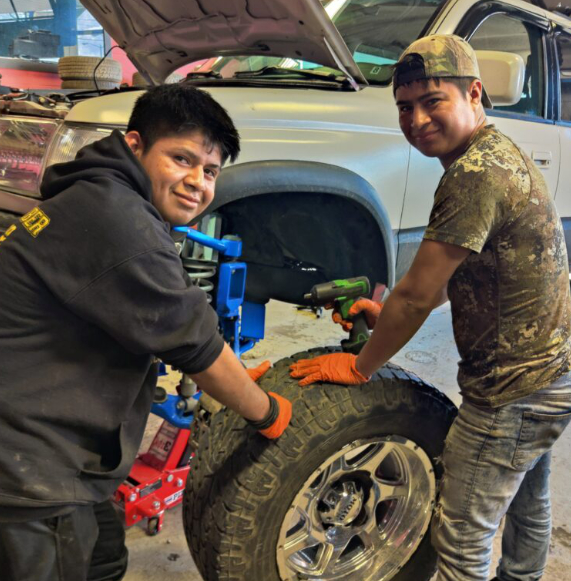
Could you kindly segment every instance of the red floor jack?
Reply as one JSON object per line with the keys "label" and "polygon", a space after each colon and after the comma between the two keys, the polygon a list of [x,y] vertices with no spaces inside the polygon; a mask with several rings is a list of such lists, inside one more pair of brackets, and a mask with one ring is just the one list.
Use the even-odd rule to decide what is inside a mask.
{"label": "red floor jack", "polygon": [[[114,501],[124,513],[125,525],[131,526],[147,518],[147,534],[154,535],[161,531],[165,511],[181,503],[185,486],[192,450],[189,441],[191,430],[173,425],[171,415],[168,420],[164,420],[147,451],[137,457],[128,477],[119,487],[114,494]],[[158,387],[154,403],[169,407],[169,403],[176,405],[178,414],[191,414],[198,400],[198,396],[195,385],[184,375],[177,389],[181,397],[168,396],[163,388]],[[158,375],[165,375],[164,365]],[[181,404],[185,404],[186,409],[181,411]],[[188,425],[188,419],[181,425]]]}
{"label": "red floor jack", "polygon": [[[154,535],[161,531],[165,511],[181,503],[189,469],[189,462],[193,452],[190,427],[200,394],[190,377],[183,374],[181,382],[177,388],[178,396],[167,394],[165,389],[158,386],[151,412],[165,419],[147,452],[137,457],[129,475],[114,494],[114,501],[124,513],[125,525],[131,526],[147,518],[147,534]],[[222,335],[238,357],[264,337],[265,305],[252,303],[244,300],[246,273],[246,263],[236,261],[242,250],[241,242],[235,237],[213,238],[190,228],[176,227],[191,243],[215,250],[217,254],[210,257],[210,263],[182,251],[183,266],[191,278],[196,278],[205,292],[213,289],[206,277],[218,273],[215,306]],[[217,269],[210,266],[220,253],[226,261],[220,261]],[[159,375],[166,375],[164,364],[159,363]]]}

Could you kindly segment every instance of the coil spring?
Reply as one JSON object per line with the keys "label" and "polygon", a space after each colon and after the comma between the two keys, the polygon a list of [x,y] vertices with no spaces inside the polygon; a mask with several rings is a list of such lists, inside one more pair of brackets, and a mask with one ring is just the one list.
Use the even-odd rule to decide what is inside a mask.
{"label": "coil spring", "polygon": [[217,270],[217,262],[206,261],[192,258],[183,258],[183,267],[194,284],[200,288],[206,293],[208,303],[212,303],[212,292],[214,289],[214,283],[212,279],[215,277]]}

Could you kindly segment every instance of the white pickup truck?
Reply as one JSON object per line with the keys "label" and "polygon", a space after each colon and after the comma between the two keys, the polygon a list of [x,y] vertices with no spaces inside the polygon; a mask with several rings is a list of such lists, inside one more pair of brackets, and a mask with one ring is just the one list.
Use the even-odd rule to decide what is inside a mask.
{"label": "white pickup truck", "polygon": [[[258,301],[275,298],[299,304],[314,283],[361,274],[390,286],[406,271],[426,225],[434,191],[442,170],[437,160],[426,159],[407,143],[400,131],[390,83],[390,66],[413,39],[428,33],[455,33],[467,38],[480,54],[484,81],[495,102],[488,119],[519,143],[541,168],[567,227],[571,216],[571,165],[561,161],[571,158],[571,20],[518,0],[491,1],[329,0],[322,15],[310,6],[319,2],[275,2],[266,10],[264,0],[248,3],[252,10],[244,16],[243,2],[216,2],[207,10],[197,2],[160,2],[160,11],[152,9],[153,2],[107,0],[106,4],[87,0],[84,4],[128,53],[147,78],[156,82],[186,63],[208,58],[186,81],[207,89],[230,113],[242,134],[242,153],[237,163],[223,171],[213,209],[224,217],[224,230],[242,236],[245,259],[249,264],[248,297]],[[39,201],[39,182],[46,165],[72,158],[79,147],[117,128],[124,128],[138,91],[115,91],[103,96],[75,96],[67,116],[64,103],[57,107],[64,120],[15,115],[16,103],[3,105],[0,120],[0,229]],[[53,113],[36,105],[36,114]]]}

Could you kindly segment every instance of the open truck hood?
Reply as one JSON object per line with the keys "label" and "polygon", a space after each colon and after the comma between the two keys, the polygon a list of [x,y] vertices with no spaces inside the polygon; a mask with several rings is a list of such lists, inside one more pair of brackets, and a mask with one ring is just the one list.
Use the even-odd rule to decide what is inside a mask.
{"label": "open truck hood", "polygon": [[360,83],[367,84],[344,41],[318,0],[81,0],[83,4],[109,34],[125,51],[138,69],[156,83],[162,82],[171,72],[188,63],[217,56],[259,55],[296,58],[339,69]]}

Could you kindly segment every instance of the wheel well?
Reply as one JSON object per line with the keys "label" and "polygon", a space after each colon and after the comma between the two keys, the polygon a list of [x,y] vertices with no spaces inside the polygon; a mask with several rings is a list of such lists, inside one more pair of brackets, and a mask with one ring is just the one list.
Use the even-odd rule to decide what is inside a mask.
{"label": "wheel well", "polygon": [[313,285],[335,279],[366,275],[372,283],[388,283],[387,253],[378,223],[368,210],[357,202],[337,195],[296,192],[258,195],[230,202],[216,210],[223,217],[222,234],[237,234],[244,241],[242,258],[248,265],[246,299],[260,302],[275,299],[297,304],[304,304],[303,295],[309,292]]}

